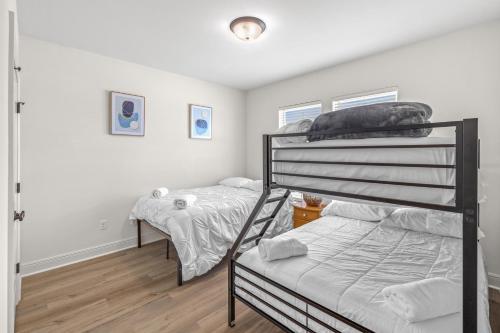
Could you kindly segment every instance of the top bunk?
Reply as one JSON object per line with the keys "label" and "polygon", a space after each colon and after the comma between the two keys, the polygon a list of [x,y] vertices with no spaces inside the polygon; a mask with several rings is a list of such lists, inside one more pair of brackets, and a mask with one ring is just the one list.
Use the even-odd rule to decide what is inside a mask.
{"label": "top bunk", "polygon": [[[385,127],[337,129],[328,131],[301,133],[285,133],[264,135],[264,182],[268,189],[283,188],[294,191],[316,193],[328,196],[360,200],[462,213],[464,206],[464,193],[471,194],[471,188],[477,190],[478,146],[477,129],[477,119],[467,119],[460,121],[416,124]],[[314,136],[319,137],[358,133],[405,131],[431,129],[441,133],[445,132],[453,134],[445,137],[383,137],[359,139],[330,139],[308,142],[304,138]],[[470,199],[477,202],[477,195],[472,194]]]}

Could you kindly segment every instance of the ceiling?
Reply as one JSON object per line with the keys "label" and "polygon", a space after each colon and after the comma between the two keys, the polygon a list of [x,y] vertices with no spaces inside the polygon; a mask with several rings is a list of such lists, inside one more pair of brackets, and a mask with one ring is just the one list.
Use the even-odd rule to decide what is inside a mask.
{"label": "ceiling", "polygon": [[[246,90],[280,80],[455,30],[470,25],[500,17],[500,0],[17,0],[21,32],[34,37],[72,47]],[[231,20],[244,15],[257,16],[266,22],[267,30],[256,42],[242,42],[230,33],[228,26]]]}

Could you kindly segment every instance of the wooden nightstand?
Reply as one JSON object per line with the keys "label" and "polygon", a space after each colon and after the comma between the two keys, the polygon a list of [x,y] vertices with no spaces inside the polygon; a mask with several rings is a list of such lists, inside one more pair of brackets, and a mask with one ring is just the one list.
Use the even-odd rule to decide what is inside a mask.
{"label": "wooden nightstand", "polygon": [[322,210],[326,205],[322,204],[320,207],[316,207],[308,206],[304,203],[293,203],[294,210],[293,217],[293,223],[294,229],[308,223],[319,218],[320,218],[320,214]]}

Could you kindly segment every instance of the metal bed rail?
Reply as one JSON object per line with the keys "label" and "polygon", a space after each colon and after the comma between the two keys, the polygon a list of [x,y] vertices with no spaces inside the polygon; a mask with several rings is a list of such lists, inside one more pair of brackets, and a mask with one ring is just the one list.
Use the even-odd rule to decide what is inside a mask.
{"label": "metal bed rail", "polygon": [[[463,332],[477,332],[477,233],[479,205],[477,199],[477,172],[479,165],[478,119],[474,118],[458,121],[373,128],[343,129],[310,133],[294,133],[263,135],[263,194],[230,251],[228,263],[228,325],[235,326],[235,299],[238,299],[286,331],[291,331],[286,325],[274,319],[263,311],[235,293],[235,277],[242,278],[234,269],[238,267],[304,302],[309,306],[313,306],[351,327],[363,332],[372,332],[372,331],[332,310],[325,308],[311,300],[236,262],[240,245],[255,241],[257,245],[261,237],[246,237],[247,233],[256,222],[256,217],[266,203],[273,189],[287,189],[286,194],[277,206],[276,215],[291,191],[309,192],[327,195],[429,209],[459,213],[463,213]],[[330,162],[331,161],[273,159],[273,152],[282,149],[327,149],[333,152],[338,149],[392,149],[395,148],[416,149],[439,148],[455,148],[455,164],[377,163],[368,163],[356,161]],[[455,185],[432,184],[340,177],[332,177],[310,174],[285,173],[273,171],[273,163],[301,163],[335,165],[385,166],[398,167],[455,169]],[[447,128],[455,128],[455,144],[374,145],[316,146],[282,147],[273,147],[273,138],[306,136],[311,134],[329,136],[338,134],[393,131],[429,128]],[[280,184],[272,180],[275,175],[342,181],[371,183],[390,185],[451,190],[455,191],[455,205],[444,205],[406,200],[321,189]],[[301,310],[297,312],[325,327],[322,322]],[[283,315],[280,311],[262,299],[257,299],[264,305]],[[314,332],[306,325],[289,320],[308,332]],[[270,223],[269,221],[258,235],[263,235]],[[334,327],[326,327],[331,331],[338,332]],[[245,292],[255,298],[257,297],[245,289]],[[261,286],[253,286],[262,290]],[[271,297],[278,298],[271,293]]]}

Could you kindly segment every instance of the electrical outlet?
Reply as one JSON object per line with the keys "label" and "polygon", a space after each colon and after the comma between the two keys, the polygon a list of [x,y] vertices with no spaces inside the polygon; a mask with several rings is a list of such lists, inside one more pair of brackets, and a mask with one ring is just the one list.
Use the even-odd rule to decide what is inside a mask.
{"label": "electrical outlet", "polygon": [[103,219],[99,221],[99,228],[100,230],[104,230],[107,229],[108,225],[108,220],[104,219]]}

